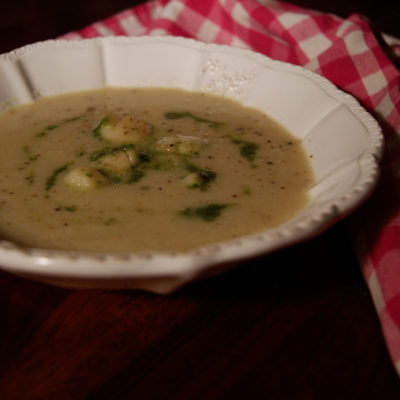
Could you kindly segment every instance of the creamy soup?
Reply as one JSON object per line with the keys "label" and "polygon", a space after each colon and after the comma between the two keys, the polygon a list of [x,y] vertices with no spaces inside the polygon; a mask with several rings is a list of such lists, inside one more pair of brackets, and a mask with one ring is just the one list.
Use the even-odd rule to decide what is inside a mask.
{"label": "creamy soup", "polygon": [[19,106],[0,113],[0,232],[2,238],[33,247],[71,250],[125,252],[166,251],[183,251],[211,243],[235,238],[277,226],[292,217],[308,203],[308,187],[314,182],[308,158],[299,141],[272,119],[257,110],[244,107],[233,101],[205,94],[165,89],[124,89],[108,88],[41,99],[31,104]]}

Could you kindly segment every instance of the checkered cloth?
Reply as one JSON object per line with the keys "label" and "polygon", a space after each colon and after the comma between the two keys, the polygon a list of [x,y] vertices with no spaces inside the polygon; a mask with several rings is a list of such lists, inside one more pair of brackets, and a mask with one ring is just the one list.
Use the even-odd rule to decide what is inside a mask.
{"label": "checkered cloth", "polygon": [[67,34],[64,38],[86,38],[111,35],[175,35],[194,38],[206,42],[212,42],[251,49],[277,59],[306,67],[326,77],[339,87],[355,96],[382,124],[386,141],[386,155],[382,164],[382,179],[372,198],[347,220],[364,276],[367,282],[380,319],[384,335],[395,367],[400,375],[400,160],[400,74],[388,57],[400,53],[399,43],[390,37],[390,47],[382,46],[374,35],[367,21],[363,16],[354,14],[345,19],[332,15],[304,9],[284,2],[269,0],[160,0],[149,2],[125,11],[78,31]]}

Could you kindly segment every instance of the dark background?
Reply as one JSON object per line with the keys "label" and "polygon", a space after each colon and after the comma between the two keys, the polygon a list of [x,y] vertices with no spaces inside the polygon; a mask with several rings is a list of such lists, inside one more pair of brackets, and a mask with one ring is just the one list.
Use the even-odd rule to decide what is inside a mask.
{"label": "dark background", "polygon": [[[1,0],[0,5],[0,50],[3,52],[11,50],[24,44],[56,37],[72,30],[76,30],[94,22],[105,18],[124,9],[132,7],[145,1],[113,0],[88,0],[84,1],[78,0],[60,1],[38,0]],[[400,37],[400,1],[354,0],[297,0],[292,3],[302,6],[336,14],[345,18],[354,12],[362,13],[372,19],[375,26],[379,29],[396,36]]]}
{"label": "dark background", "polygon": [[[388,356],[371,298],[346,235],[345,222],[341,222],[317,238],[266,257],[242,264],[229,273],[190,285],[169,296],[161,296],[131,291],[72,290],[53,287],[0,272],[0,399],[6,399],[272,399],[332,399],[371,400],[400,399],[400,383]],[[3,0],[0,4],[0,52],[5,52],[25,44],[56,37],[72,30],[76,30],[141,2],[124,0],[66,1]],[[345,18],[354,11],[369,16],[377,29],[400,37],[400,2],[383,1],[339,0],[329,1],[303,0],[292,3],[338,14]]]}

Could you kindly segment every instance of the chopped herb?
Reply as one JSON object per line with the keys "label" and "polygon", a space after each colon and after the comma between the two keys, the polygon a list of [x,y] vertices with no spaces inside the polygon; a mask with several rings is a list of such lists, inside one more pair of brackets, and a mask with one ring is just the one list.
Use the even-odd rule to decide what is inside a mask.
{"label": "chopped herb", "polygon": [[56,206],[55,211],[64,211],[73,212],[77,211],[77,207],[72,205],[73,206],[61,206],[61,205],[57,207]]}
{"label": "chopped herb", "polygon": [[146,150],[142,150],[138,152],[138,156],[139,162],[143,163],[147,163],[151,161],[152,157],[152,155],[150,151]]}
{"label": "chopped herb", "polygon": [[199,189],[204,192],[216,178],[217,175],[215,171],[209,169],[201,168],[192,164],[188,164],[185,169],[190,172],[196,173],[198,177],[198,179],[195,184],[191,185],[190,188]]}
{"label": "chopped herb", "polygon": [[223,210],[228,207],[228,204],[212,203],[205,206],[194,208],[188,207],[178,212],[178,214],[185,217],[194,218],[199,218],[203,220],[208,222],[216,220],[220,215]]}
{"label": "chopped herb", "polygon": [[116,184],[121,184],[123,183],[128,184],[135,183],[141,180],[144,176],[144,171],[140,168],[136,167],[132,167],[129,171],[128,173],[122,175],[109,170],[101,169],[97,170],[112,182]]}
{"label": "chopped herb", "polygon": [[42,137],[46,136],[49,132],[57,128],[60,125],[50,125],[46,127],[41,131],[35,134],[37,135],[34,136],[38,137]]}
{"label": "chopped herb", "polygon": [[239,149],[241,155],[249,161],[252,162],[254,161],[256,156],[259,145],[256,143],[239,139],[228,135],[228,136],[233,144],[237,145]]}
{"label": "chopped herb", "polygon": [[123,145],[118,147],[107,147],[95,152],[91,154],[90,159],[90,161],[97,161],[103,157],[107,155],[113,154],[118,152],[121,151],[125,151],[131,149],[135,149],[135,147],[132,143],[127,145]]}
{"label": "chopped herb", "polygon": [[35,161],[39,158],[40,154],[37,154],[33,156],[31,155],[31,151],[29,147],[26,144],[24,147],[23,145],[23,150],[28,156],[28,160],[31,161]]}
{"label": "chopped herb", "polygon": [[165,171],[170,171],[175,169],[178,165],[180,161],[178,157],[174,155],[162,153],[154,153],[152,156],[152,160],[151,164],[146,165],[150,169]]}
{"label": "chopped herb", "polygon": [[172,120],[184,118],[190,118],[197,122],[201,123],[205,123],[209,125],[210,127],[214,128],[218,128],[226,124],[222,123],[224,122],[213,121],[197,116],[189,112],[166,112],[164,115],[165,118]]}
{"label": "chopped herb", "polygon": [[126,183],[133,183],[137,182],[143,178],[144,176],[144,172],[141,170],[136,168],[132,168],[132,169],[126,180]]}
{"label": "chopped herb", "polygon": [[70,164],[68,163],[54,170],[50,177],[47,179],[45,188],[47,189],[45,190],[50,190],[56,183],[56,181],[58,177],[58,175],[67,170]]}
{"label": "chopped herb", "polygon": [[67,123],[74,122],[82,118],[82,116],[76,116],[65,120],[64,123]]}
{"label": "chopped herb", "polygon": [[108,155],[112,153],[114,149],[112,148],[107,147],[99,151],[94,152],[90,157],[90,161],[96,161],[107,155]]}
{"label": "chopped herb", "polygon": [[101,140],[103,139],[101,133],[102,130],[107,126],[111,124],[111,119],[108,115],[107,117],[104,117],[97,126],[93,129],[93,133],[95,137]]}
{"label": "chopped herb", "polygon": [[113,225],[118,223],[120,222],[116,219],[114,218],[110,218],[108,219],[103,221],[103,224],[107,226]]}
{"label": "chopped herb", "polygon": [[40,138],[41,137],[47,136],[47,134],[53,130],[62,126],[68,123],[70,123],[78,120],[83,117],[81,116],[76,116],[65,120],[57,124],[54,124],[46,126],[43,130],[35,134],[35,136]]}
{"label": "chopped herb", "polygon": [[259,147],[256,143],[248,142],[242,142],[240,145],[240,151],[241,155],[250,161],[254,161],[256,154],[257,151]]}

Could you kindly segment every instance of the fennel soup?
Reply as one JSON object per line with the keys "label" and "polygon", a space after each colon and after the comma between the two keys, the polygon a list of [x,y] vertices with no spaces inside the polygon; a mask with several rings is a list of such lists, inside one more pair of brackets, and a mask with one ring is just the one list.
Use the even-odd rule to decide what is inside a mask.
{"label": "fennel soup", "polygon": [[292,217],[308,203],[308,187],[313,183],[312,169],[300,142],[270,118],[257,110],[244,107],[233,101],[210,95],[167,89],[125,89],[107,88],[103,89],[45,98],[4,111],[0,115],[0,220],[1,238],[32,247],[70,250],[124,252],[167,251],[185,251],[196,247],[253,233],[279,225]]}

